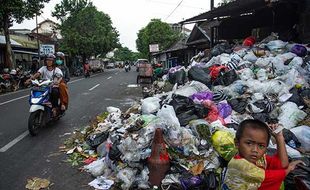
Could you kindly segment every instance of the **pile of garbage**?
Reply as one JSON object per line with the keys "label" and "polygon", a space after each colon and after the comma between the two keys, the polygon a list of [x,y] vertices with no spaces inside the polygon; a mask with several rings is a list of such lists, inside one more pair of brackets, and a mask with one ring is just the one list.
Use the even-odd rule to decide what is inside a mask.
{"label": "pile of garbage", "polygon": [[[239,123],[246,119],[253,118],[269,123],[277,122],[282,125],[288,154],[290,159],[303,159],[309,166],[310,148],[310,90],[309,86],[310,74],[310,63],[309,48],[303,45],[284,42],[271,36],[258,43],[252,38],[245,39],[244,44],[233,47],[225,43],[216,45],[210,52],[204,51],[193,57],[190,66],[186,68],[180,66],[173,68],[164,76],[162,81],[156,81],[150,90],[150,94],[124,112],[115,107],[108,107],[107,111],[82,131],[76,131],[75,136],[67,141],[65,149],[72,163],[77,165],[83,162],[87,164],[81,168],[91,173],[96,179],[88,184],[98,189],[150,189],[154,188],[167,189],[220,189],[222,170],[237,151],[234,143],[235,133]],[[294,189],[294,175],[298,175],[301,181],[309,180],[309,173],[297,171],[288,176],[286,182],[286,189]],[[269,152],[274,152],[276,146],[271,142],[268,148]]]}

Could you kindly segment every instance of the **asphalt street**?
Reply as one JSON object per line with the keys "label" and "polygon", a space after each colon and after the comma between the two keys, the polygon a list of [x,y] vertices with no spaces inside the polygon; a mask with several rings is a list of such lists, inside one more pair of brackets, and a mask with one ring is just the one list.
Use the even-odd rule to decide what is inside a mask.
{"label": "asphalt street", "polygon": [[97,73],[86,79],[82,77],[72,78],[69,84],[69,90],[70,104],[65,116],[51,126],[41,129],[38,136],[34,137],[30,136],[27,130],[27,123],[29,115],[29,109],[28,98],[30,90],[26,89],[17,92],[0,95],[0,190],[19,190],[24,189],[27,183],[27,179],[34,177],[44,178],[50,180],[53,184],[50,189],[61,190],[92,189],[87,184],[93,179],[90,175],[84,172],[80,172],[77,167],[72,167],[69,163],[65,162],[67,158],[65,154],[59,151],[59,148],[75,129],[80,129],[87,125],[97,115],[105,111],[107,106],[113,106],[118,107],[123,111],[130,107],[133,102],[141,98],[141,87],[135,87],[137,73],[132,69],[129,73],[122,69],[107,69],[102,73]]}

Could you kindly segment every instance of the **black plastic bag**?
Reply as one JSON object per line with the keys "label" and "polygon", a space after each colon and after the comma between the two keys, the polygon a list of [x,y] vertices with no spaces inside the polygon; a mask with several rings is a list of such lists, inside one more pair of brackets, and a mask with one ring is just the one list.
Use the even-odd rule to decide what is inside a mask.
{"label": "black plastic bag", "polygon": [[191,81],[192,80],[198,81],[206,85],[211,85],[211,78],[209,74],[205,72],[202,68],[198,67],[194,67],[196,66],[192,67],[188,72],[188,77]]}
{"label": "black plastic bag", "polygon": [[174,95],[172,96],[172,100],[169,104],[174,107],[175,112],[177,115],[181,113],[185,112],[189,110],[194,109],[195,106],[193,100],[187,97],[179,95]]}
{"label": "black plastic bag", "polygon": [[195,120],[200,118],[196,115],[195,114],[195,109],[191,109],[193,110],[189,110],[187,111],[176,115],[179,121],[181,126],[186,126],[191,120]]}
{"label": "black plastic bag", "polygon": [[95,148],[101,144],[102,143],[106,141],[109,136],[109,132],[106,131],[101,133],[89,135],[87,138],[86,143],[93,148]]}
{"label": "black plastic bag", "polygon": [[285,189],[292,190],[310,190],[310,167],[308,162],[309,162],[308,158],[307,160],[302,159],[306,164],[306,166],[301,165],[297,165],[297,167],[290,173],[289,173],[285,179]]}
{"label": "black plastic bag", "polygon": [[120,160],[120,157],[122,153],[121,153],[116,144],[113,144],[111,148],[110,149],[108,154],[110,159],[114,161],[116,161]]}
{"label": "black plastic bag", "polygon": [[230,70],[226,72],[220,72],[219,76],[213,81],[213,84],[214,86],[219,85],[223,85],[227,86],[231,84],[238,79],[238,76],[235,70]]}
{"label": "black plastic bag", "polygon": [[[300,94],[298,89],[296,88],[294,88],[290,90],[290,93],[294,94],[288,99],[288,101],[293,102],[298,106],[305,106],[305,104],[303,98]],[[302,94],[305,95],[305,93]]]}
{"label": "black plastic bag", "polygon": [[235,111],[241,114],[245,113],[247,105],[248,104],[246,99],[238,98],[234,98],[236,99],[232,99],[228,101],[228,102],[234,111]]}
{"label": "black plastic bag", "polygon": [[294,133],[289,130],[284,128],[283,130],[282,130],[285,141],[286,144],[292,148],[297,149],[295,148],[300,148],[301,144],[298,139],[295,135]]}
{"label": "black plastic bag", "polygon": [[180,85],[183,85],[185,82],[186,78],[186,74],[184,70],[185,69],[181,69],[173,73],[169,73],[168,78],[169,82],[172,84],[178,83],[176,84]]}

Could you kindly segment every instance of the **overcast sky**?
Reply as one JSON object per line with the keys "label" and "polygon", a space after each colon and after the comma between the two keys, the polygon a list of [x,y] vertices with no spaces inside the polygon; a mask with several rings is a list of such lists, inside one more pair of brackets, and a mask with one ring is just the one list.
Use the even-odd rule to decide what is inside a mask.
{"label": "overcast sky", "polygon": [[[176,23],[210,10],[210,0],[93,0],[94,5],[101,11],[107,14],[111,17],[114,27],[120,32],[120,42],[126,47],[136,52],[136,46],[135,41],[139,30],[147,25],[152,18],[158,18],[167,23]],[[38,17],[38,23],[48,18],[49,19],[58,22],[55,18],[51,16],[51,12],[54,8],[56,4],[61,2],[61,0],[52,0],[47,4],[46,4],[42,15]],[[35,28],[35,19],[31,20],[26,20],[21,24],[14,24],[12,28],[22,28],[31,29]],[[217,5],[220,0],[215,0],[215,5]],[[188,28],[192,27],[190,24]]]}

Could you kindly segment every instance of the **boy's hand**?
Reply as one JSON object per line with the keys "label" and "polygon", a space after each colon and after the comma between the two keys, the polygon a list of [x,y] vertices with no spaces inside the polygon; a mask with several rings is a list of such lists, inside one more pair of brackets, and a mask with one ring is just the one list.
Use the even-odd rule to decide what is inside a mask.
{"label": "boy's hand", "polygon": [[304,166],[304,162],[300,160],[296,160],[291,162],[290,162],[286,170],[286,174],[287,174],[294,170],[298,164],[303,164]]}
{"label": "boy's hand", "polygon": [[[283,137],[283,134],[281,128],[280,130],[280,126],[282,129],[282,126],[277,123],[273,123],[275,124],[268,124],[268,126],[271,130],[271,134],[276,138],[281,137]],[[277,131],[278,130],[280,131]]]}

